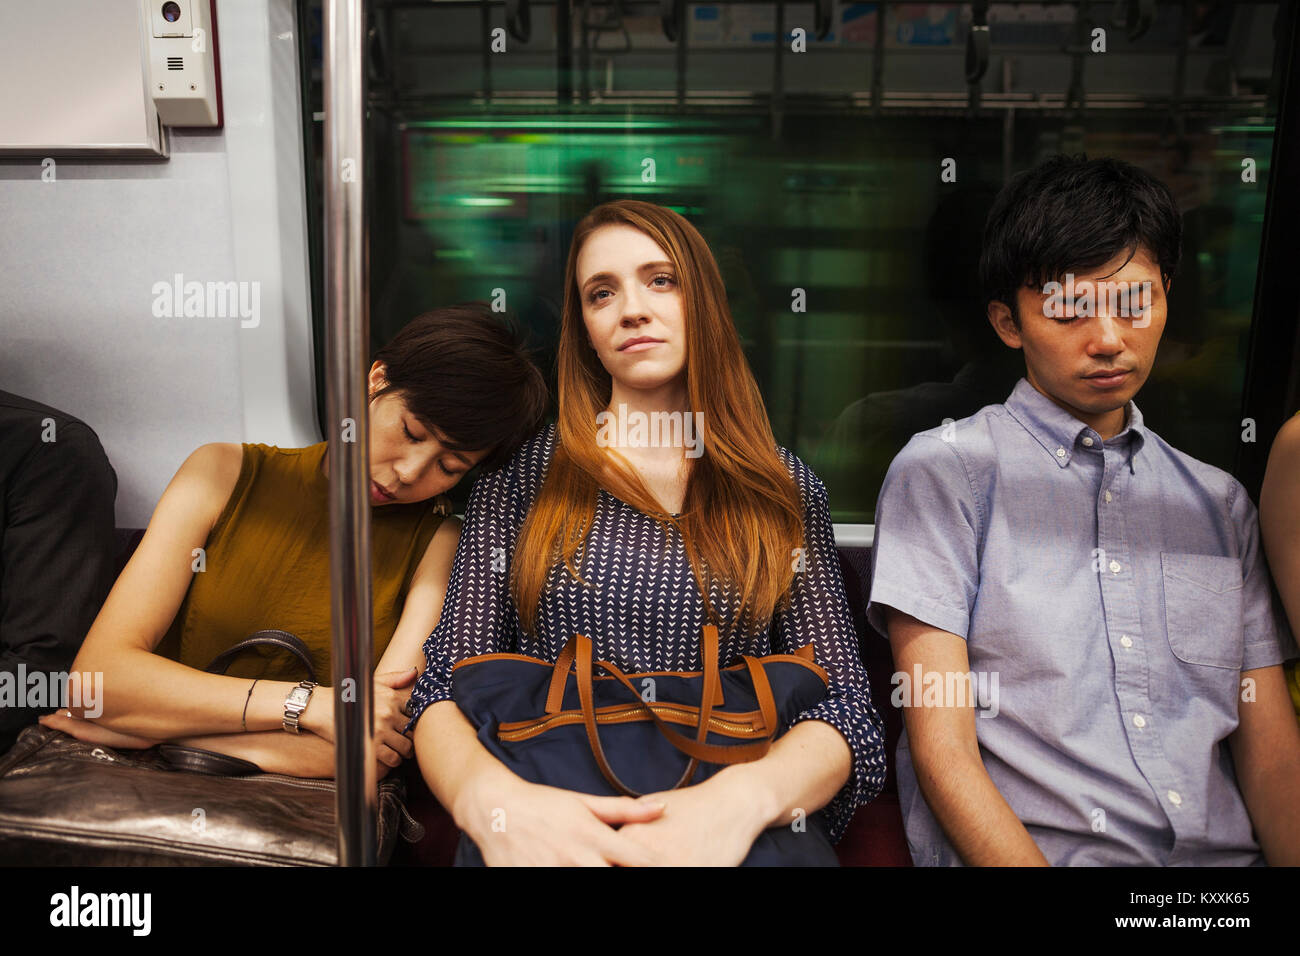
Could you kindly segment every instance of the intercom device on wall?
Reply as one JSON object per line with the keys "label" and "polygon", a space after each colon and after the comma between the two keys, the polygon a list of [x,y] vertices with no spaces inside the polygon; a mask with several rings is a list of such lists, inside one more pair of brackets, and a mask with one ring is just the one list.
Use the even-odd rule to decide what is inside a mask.
{"label": "intercom device on wall", "polygon": [[144,9],[151,80],[152,97],[161,122],[168,126],[193,127],[218,127],[221,123],[219,78],[213,0],[141,0]]}

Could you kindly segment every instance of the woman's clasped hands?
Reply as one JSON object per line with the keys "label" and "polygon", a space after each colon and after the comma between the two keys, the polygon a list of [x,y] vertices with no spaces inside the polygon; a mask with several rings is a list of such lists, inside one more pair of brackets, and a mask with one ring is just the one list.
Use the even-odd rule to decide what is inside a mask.
{"label": "woman's clasped hands", "polygon": [[743,861],[765,824],[756,807],[746,810],[729,782],[715,777],[691,787],[643,795],[639,798],[591,795],[528,782],[504,768],[463,788],[454,815],[458,823],[476,844],[487,865],[686,866],[735,866]]}

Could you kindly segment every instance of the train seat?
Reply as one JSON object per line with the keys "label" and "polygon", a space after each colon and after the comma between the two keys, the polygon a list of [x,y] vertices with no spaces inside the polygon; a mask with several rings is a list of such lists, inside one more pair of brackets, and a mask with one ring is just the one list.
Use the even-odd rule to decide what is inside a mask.
{"label": "train seat", "polygon": [[[887,773],[884,791],[868,804],[859,808],[836,849],[840,862],[846,866],[912,866],[905,839],[895,777],[894,754],[902,727],[901,711],[889,705],[893,661],[889,643],[866,622],[865,611],[869,573],[870,550],[866,548],[840,548],[839,555],[842,573],[859,639],[861,656],[869,674],[872,697],[884,725],[887,757]],[[394,865],[450,865],[459,835],[450,815],[442,808],[411,764],[407,764],[408,803],[411,814],[426,827],[426,835],[418,845],[400,844],[393,859]]]}
{"label": "train seat", "polygon": [[[894,754],[902,727],[901,713],[889,703],[894,666],[889,644],[866,622],[865,609],[869,579],[870,550],[866,548],[840,548],[839,559],[850,606],[859,639],[861,657],[869,675],[872,698],[885,726],[887,773],[884,790],[875,800],[859,808],[836,849],[842,866],[911,866],[897,793]],[[409,811],[425,826],[426,836],[416,845],[399,842],[392,865],[451,865],[459,833],[451,818],[429,790],[411,762],[405,766]],[[124,566],[144,533],[139,529],[118,529],[117,540],[119,547],[118,574]]]}

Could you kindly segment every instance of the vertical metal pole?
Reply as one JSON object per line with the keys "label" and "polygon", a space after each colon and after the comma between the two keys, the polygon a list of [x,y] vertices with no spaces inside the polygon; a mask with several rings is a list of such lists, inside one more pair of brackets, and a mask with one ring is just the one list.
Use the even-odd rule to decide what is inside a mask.
{"label": "vertical metal pole", "polygon": [[[1002,169],[1001,182],[1005,184],[1010,179],[1013,164],[1015,113],[1014,106],[1008,105],[1004,112],[1002,138]],[[1012,65],[1010,57],[1002,56],[1002,92],[1009,94],[1012,90]]]}
{"label": "vertical metal pole", "polygon": [[879,119],[883,103],[884,39],[886,26],[885,21],[885,3],[878,3],[875,18],[875,34],[873,46],[872,65],[871,109],[873,118]]}
{"label": "vertical metal pole", "polygon": [[773,88],[771,100],[771,129],[773,141],[779,143],[782,137],[784,102],[783,75],[783,57],[785,41],[784,34],[784,0],[777,0],[775,14],[775,34],[773,70]]}
{"label": "vertical metal pole", "polygon": [[685,10],[685,2],[681,7],[684,12],[678,23],[678,32],[676,44],[677,100],[677,105],[680,115],[685,112],[687,95],[687,35],[689,23]]}
{"label": "vertical metal pole", "polygon": [[555,23],[557,50],[557,104],[570,107],[573,103],[573,39],[570,13],[570,0],[557,0],[555,7]]}
{"label": "vertical metal pole", "polygon": [[579,6],[578,10],[580,29],[579,70],[581,79],[580,94],[582,104],[591,105],[591,82],[590,73],[591,57],[589,21],[588,16],[589,0],[579,0]]}
{"label": "vertical metal pole", "polygon": [[489,0],[481,0],[480,7],[480,22],[482,61],[482,84],[484,104],[485,107],[491,104],[493,89],[492,72],[491,29],[491,18]]}
{"label": "vertical metal pole", "polygon": [[326,352],[332,637],[339,861],[342,866],[373,866],[376,862],[377,824],[377,777],[373,743],[371,549],[368,461],[368,408],[366,382],[369,349],[368,254],[364,196],[364,0],[324,0],[324,178],[327,345]]}

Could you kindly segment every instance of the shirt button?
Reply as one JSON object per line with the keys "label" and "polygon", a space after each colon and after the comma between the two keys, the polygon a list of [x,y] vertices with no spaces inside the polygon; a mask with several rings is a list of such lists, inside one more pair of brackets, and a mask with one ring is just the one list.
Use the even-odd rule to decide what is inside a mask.
{"label": "shirt button", "polygon": [[1066,454],[1067,454],[1064,448],[1058,447],[1056,454],[1058,458],[1065,458]]}
{"label": "shirt button", "polygon": [[1105,493],[1105,501],[1108,503],[1112,501],[1112,494],[1108,489]]}
{"label": "shirt button", "polygon": [[1131,648],[1133,644],[1132,639],[1127,635],[1123,635],[1120,640],[1121,645],[1126,648]]}
{"label": "shirt button", "polygon": [[1118,573],[1121,569],[1121,565],[1115,561],[1111,561],[1109,565],[1109,569],[1114,573]]}
{"label": "shirt button", "polygon": [[1144,728],[1146,724],[1146,719],[1141,715],[1139,714],[1134,716],[1133,721],[1134,725],[1139,729]]}
{"label": "shirt button", "polygon": [[1082,444],[1086,447],[1091,447],[1093,444],[1093,438],[1086,436],[1082,440]]}
{"label": "shirt button", "polygon": [[1182,802],[1182,798],[1178,792],[1170,789],[1167,794],[1169,800],[1176,806],[1180,806]]}

